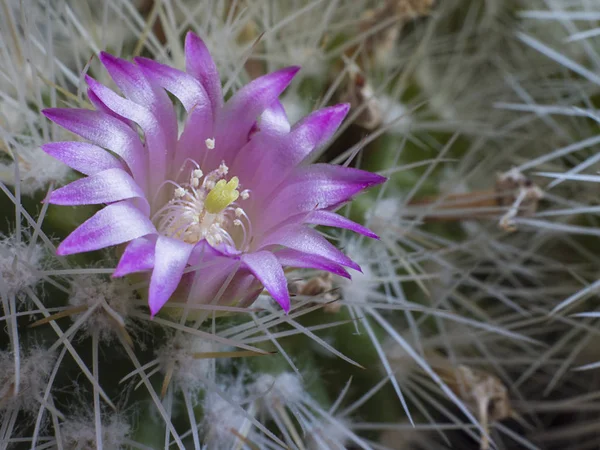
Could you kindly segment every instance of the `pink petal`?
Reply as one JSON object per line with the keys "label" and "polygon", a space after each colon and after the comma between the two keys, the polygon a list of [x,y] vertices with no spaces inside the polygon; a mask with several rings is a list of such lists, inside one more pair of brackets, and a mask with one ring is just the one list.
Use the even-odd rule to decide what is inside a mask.
{"label": "pink petal", "polygon": [[157,118],[164,133],[168,141],[173,141],[177,139],[178,133],[177,117],[171,100],[163,89],[157,84],[148,79],[140,68],[131,62],[115,57],[103,52],[100,55],[100,59],[119,88],[128,99],[149,109],[153,115]]}
{"label": "pink petal", "polygon": [[287,134],[290,130],[290,125],[284,108],[280,101],[276,100],[264,111],[260,117],[260,122],[259,127],[260,132],[266,133],[270,135],[278,135]]}
{"label": "pink petal", "polygon": [[[274,103],[289,84],[299,69],[298,67],[289,67],[273,73],[257,78],[237,91],[221,110],[216,123],[216,144],[221,154],[213,153],[213,159],[231,161],[239,149],[247,142],[249,133],[257,119],[266,109]],[[211,161],[213,166],[215,161]]]}
{"label": "pink petal", "polygon": [[[267,147],[263,154],[262,160],[255,172],[255,179],[259,180],[267,176],[271,179],[271,184],[276,186],[287,176],[293,168],[309,157],[310,154],[323,147],[333,135],[347,114],[349,108],[349,104],[341,104],[319,110],[314,112],[297,123],[288,134],[281,139],[278,144]],[[256,194],[261,195],[265,192],[261,188]]]}
{"label": "pink petal", "polygon": [[87,175],[92,175],[105,170],[115,168],[124,169],[124,165],[117,158],[107,151],[95,145],[89,143],[74,141],[69,141],[65,142],[55,142],[42,145],[42,150],[48,154],[61,161],[73,169]]}
{"label": "pink petal", "polygon": [[134,128],[135,124],[129,120],[122,116],[116,113],[103,103],[94,92],[88,90],[88,97],[90,101],[98,111],[102,112],[111,116],[123,122],[130,127]]}
{"label": "pink petal", "polygon": [[199,163],[204,161],[204,156],[207,151],[212,151],[206,148],[205,140],[214,137],[214,126],[212,112],[207,106],[193,109],[188,115],[184,129],[178,141],[172,168],[174,174],[178,174],[186,160],[190,159]]}
{"label": "pink petal", "polygon": [[162,123],[159,117],[156,116],[147,108],[122,97],[92,78],[86,75],[86,81],[89,87],[90,92],[97,96],[103,104],[115,113],[138,124],[144,133],[146,146],[148,150],[149,169],[150,186],[158,186],[165,179],[166,171],[167,151],[175,147],[175,139],[169,140],[167,136],[171,133],[167,130],[163,130]]}
{"label": "pink petal", "polygon": [[220,257],[229,259],[230,255],[235,259],[239,259],[239,252],[232,254],[213,247],[205,240],[200,240],[202,241],[197,242],[190,256],[189,260],[189,264],[192,265],[200,264],[202,261],[206,261],[210,259],[214,260],[216,258]]}
{"label": "pink petal", "polygon": [[156,315],[161,308],[169,299],[176,289],[182,277],[189,258],[194,246],[179,240],[159,235],[156,243],[154,269],[152,273],[149,290],[149,305],[152,316]]}
{"label": "pink petal", "polygon": [[195,263],[187,267],[193,271],[185,273],[178,287],[178,300],[186,300],[194,304],[203,304],[234,305],[242,307],[250,305],[263,289],[262,285],[252,273],[247,270],[239,270],[242,263],[237,259],[222,257],[216,257],[206,254],[198,261],[201,267],[194,267]]}
{"label": "pink petal", "polygon": [[179,99],[188,113],[184,130],[179,139],[173,161],[172,172],[178,174],[182,166],[187,159],[202,161],[204,154],[207,150],[204,144],[205,140],[214,137],[212,105],[205,90],[198,80],[186,73],[145,58],[136,58],[136,61],[148,78],[168,91]]}
{"label": "pink petal", "polygon": [[280,264],[285,267],[291,267],[324,270],[346,278],[350,278],[349,273],[341,266],[327,259],[317,255],[305,253],[300,251],[294,250],[288,248],[286,249],[279,250],[274,253]]}
{"label": "pink petal", "polygon": [[249,253],[242,255],[241,259],[247,269],[251,271],[254,275],[263,285],[270,294],[280,305],[287,313],[290,308],[290,301],[286,278],[283,269],[275,256],[270,251],[260,251],[253,253]]}
{"label": "pink petal", "polygon": [[307,254],[315,255],[326,259],[336,264],[342,265],[360,271],[360,267],[348,257],[339,250],[316,231],[303,225],[294,224],[283,226],[267,236],[259,245],[259,250],[274,246],[282,246]]}
{"label": "pink petal", "polygon": [[144,271],[152,269],[154,266],[154,250],[155,250],[157,235],[153,235],[151,236],[141,237],[131,241],[127,246],[119,262],[112,275],[114,277],[121,277],[132,273]]}
{"label": "pink petal", "polygon": [[127,201],[122,201],[105,207],[81,225],[60,244],[56,254],[65,255],[96,250],[123,243],[145,235],[156,233],[156,229],[149,219],[137,208]]}
{"label": "pink petal", "polygon": [[331,207],[347,201],[353,196],[370,187],[385,182],[385,178],[379,175],[357,169],[327,164],[315,164],[305,167],[299,167],[280,186],[272,186],[270,190],[275,190],[271,201],[258,207],[271,213],[264,215],[257,225],[257,230],[265,231],[271,228],[293,216],[312,211]]}
{"label": "pink petal", "polygon": [[191,32],[186,35],[185,44],[186,72],[195,78],[200,81],[206,92],[212,105],[213,114],[215,114],[222,105],[223,99],[220,77],[215,64],[205,44],[197,35]]}
{"label": "pink petal", "polygon": [[323,147],[329,140],[337,130],[349,111],[350,104],[339,104],[318,110],[305,117],[294,126],[285,142],[285,150],[272,155],[276,164],[283,169],[288,169],[297,165],[304,160],[313,152]]}
{"label": "pink petal", "polygon": [[56,108],[51,108],[41,111],[45,116],[62,127],[86,139],[99,146],[107,149],[120,156],[126,162],[134,177],[141,185],[145,184],[147,157],[138,135],[134,131],[121,121],[102,112],[73,108],[68,109]]}
{"label": "pink petal", "polygon": [[58,205],[89,205],[115,202],[128,199],[137,198],[143,199],[142,204],[144,213],[149,214],[150,208],[144,196],[144,193],[129,174],[121,169],[116,168],[106,170],[90,176],[76,180],[64,187],[52,192],[49,199],[50,203]]}
{"label": "pink petal", "polygon": [[374,239],[380,239],[377,235],[367,228],[340,215],[330,211],[324,210],[320,210],[318,211],[313,211],[306,216],[303,221],[304,223],[327,226],[347,229]]}
{"label": "pink petal", "polygon": [[187,112],[191,111],[192,109],[205,108],[211,109],[210,101],[206,92],[200,82],[190,75],[171,67],[146,58],[139,57],[134,59],[145,75],[153,82],[170,92],[181,101]]}

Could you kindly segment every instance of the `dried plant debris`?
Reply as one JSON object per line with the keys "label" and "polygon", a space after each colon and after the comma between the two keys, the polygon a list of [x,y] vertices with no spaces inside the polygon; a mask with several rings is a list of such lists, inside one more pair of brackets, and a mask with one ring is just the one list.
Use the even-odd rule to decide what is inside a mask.
{"label": "dried plant debris", "polygon": [[324,303],[323,311],[327,313],[337,313],[340,309],[342,305],[340,301],[340,294],[334,287],[334,278],[332,274],[328,272],[324,272],[307,279],[290,283],[290,291],[297,296],[310,297],[316,303]]}
{"label": "dried plant debris", "polygon": [[356,64],[349,62],[350,66],[345,84],[340,97],[340,101],[349,103],[353,112],[359,112],[354,121],[354,123],[368,130],[373,130],[379,127],[383,121],[383,115],[381,103],[375,95],[375,92],[371,84]]}
{"label": "dried plant debris", "polygon": [[498,200],[498,205],[504,207],[508,207],[508,211],[501,217],[499,224],[501,228],[507,231],[512,231],[516,230],[516,226],[514,218],[518,216],[533,216],[537,210],[539,201],[543,198],[543,191],[519,171],[515,169],[513,169],[503,174],[498,174],[495,188]]}
{"label": "dried plant debris", "polygon": [[499,220],[499,227],[506,231],[516,231],[515,218],[521,216],[526,217],[534,215],[538,208],[539,202],[544,196],[544,192],[527,177],[517,170],[513,169],[507,172],[497,174],[494,189],[442,195],[421,198],[410,202],[408,207],[419,207],[414,214],[419,216],[425,221],[458,221],[472,219],[494,218],[504,211]]}
{"label": "dried plant debris", "polygon": [[434,369],[458,397],[465,402],[476,415],[485,433],[481,437],[481,450],[486,450],[490,449],[489,432],[489,426],[494,422],[511,417],[513,413],[510,402],[508,391],[503,382],[496,376],[489,372],[464,365],[453,366],[448,361],[434,365]]}
{"label": "dried plant debris", "polygon": [[417,18],[429,15],[434,5],[434,0],[389,0],[383,2],[375,8],[367,10],[363,13],[359,27],[360,31],[370,33],[364,44],[366,54],[370,56],[375,62],[385,63],[387,59],[393,50],[402,28],[406,23]]}

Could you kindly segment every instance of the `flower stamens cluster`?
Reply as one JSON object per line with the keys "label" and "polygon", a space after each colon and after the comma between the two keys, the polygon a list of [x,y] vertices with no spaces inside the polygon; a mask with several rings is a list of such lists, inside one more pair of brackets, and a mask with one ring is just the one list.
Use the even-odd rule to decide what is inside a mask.
{"label": "flower stamens cluster", "polygon": [[[170,182],[174,187],[172,198],[152,216],[152,220],[155,224],[158,231],[169,237],[182,240],[187,243],[194,244],[205,239],[210,245],[215,246],[224,243],[233,248],[244,250],[248,247],[248,238],[251,234],[252,228],[250,219],[242,207],[235,201],[239,199],[246,200],[250,197],[248,190],[239,191],[239,179],[235,176],[225,179],[230,169],[223,161],[218,168],[205,176],[199,165],[194,162],[196,168],[192,170],[188,181],[184,183]],[[239,228],[242,233],[236,232],[235,228]],[[209,144],[214,147],[214,140]]]}

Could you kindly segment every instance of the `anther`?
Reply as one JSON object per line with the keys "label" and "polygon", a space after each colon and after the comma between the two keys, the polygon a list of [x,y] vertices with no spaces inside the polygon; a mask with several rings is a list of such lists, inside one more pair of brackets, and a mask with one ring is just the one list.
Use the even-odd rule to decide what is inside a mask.
{"label": "anther", "polygon": [[213,138],[209,138],[205,140],[205,144],[207,148],[207,149],[211,150],[215,148],[215,139]]}
{"label": "anther", "polygon": [[217,172],[219,175],[224,176],[228,174],[228,166],[223,162],[222,162],[217,170]]}

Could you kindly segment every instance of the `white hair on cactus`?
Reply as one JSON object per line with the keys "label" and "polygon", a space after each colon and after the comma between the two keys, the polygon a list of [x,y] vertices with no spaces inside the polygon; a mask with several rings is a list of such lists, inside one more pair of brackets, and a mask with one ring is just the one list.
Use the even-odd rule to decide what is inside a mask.
{"label": "white hair on cactus", "polygon": [[[22,195],[30,196],[39,191],[46,189],[50,183],[55,182],[59,184],[63,183],[69,173],[71,173],[71,169],[61,162],[42,151],[39,147],[30,148],[23,146],[18,149],[16,156],[18,163],[18,171],[20,182],[20,191]],[[14,186],[16,182],[16,175],[15,162],[12,160],[5,163],[0,163],[0,181],[9,186]]]}
{"label": "white hair on cactus", "polygon": [[2,416],[2,411],[20,410],[30,414],[37,414],[46,388],[46,382],[55,359],[55,354],[37,346],[30,349],[26,354],[21,356],[19,371],[20,385],[19,392],[15,393],[14,385],[15,375],[15,366],[13,355],[6,351],[0,351],[0,423]]}
{"label": "white hair on cactus", "polygon": [[294,92],[290,92],[281,97],[281,101],[289,121],[292,125],[303,117],[310,112],[310,104],[306,103],[306,100],[301,98],[298,94]]}
{"label": "white hair on cactus", "polygon": [[369,294],[379,287],[380,281],[376,279],[376,275],[373,271],[373,266],[368,262],[373,260],[372,251],[372,247],[368,247],[361,244],[360,240],[353,238],[344,244],[347,255],[354,260],[361,266],[362,273],[351,269],[352,280],[338,278],[340,288],[344,304],[366,304],[369,298]]}
{"label": "white hair on cactus", "polygon": [[389,228],[387,224],[391,222],[395,223],[402,219],[402,211],[401,207],[403,203],[401,197],[397,195],[393,195],[377,200],[367,212],[365,216],[367,226],[377,232],[381,233],[381,230]]}
{"label": "white hair on cactus", "polygon": [[284,372],[276,376],[269,374],[261,374],[256,380],[251,388],[253,394],[259,396],[262,402],[272,405],[277,405],[300,402],[306,395],[302,384],[302,380],[294,373],[288,372]]}
{"label": "white hair on cactus", "polygon": [[71,315],[72,320],[76,321],[83,315],[88,315],[87,319],[80,325],[85,336],[89,336],[93,332],[98,333],[98,339],[105,341],[110,341],[117,337],[118,328],[124,329],[128,323],[129,314],[134,307],[135,295],[127,281],[120,279],[109,279],[94,275],[88,275],[75,279],[69,299],[69,304],[75,308],[84,308],[83,312]]}
{"label": "white hair on cactus", "polygon": [[390,125],[390,133],[398,133],[402,134],[407,133],[413,121],[411,117],[409,109],[401,102],[387,95],[380,95],[378,99],[382,115],[382,123],[385,125]]}
{"label": "white hair on cactus", "polygon": [[[232,448],[239,439],[232,431],[233,430],[238,432],[246,427],[249,422],[241,410],[231,403],[216,392],[208,391],[205,396],[203,403],[204,419],[203,424],[205,428],[205,442],[208,448],[218,450]],[[224,391],[230,399],[238,404],[243,402],[245,395],[245,388],[239,379],[226,384]],[[251,403],[250,408],[249,415],[253,414],[254,407]]]}
{"label": "white hair on cactus", "polygon": [[319,421],[312,423],[312,427],[306,431],[306,438],[307,450],[319,450],[323,449],[334,450],[345,450],[350,442],[348,436],[349,434],[347,424],[343,421],[337,420],[333,421]]}
{"label": "white hair on cactus", "polygon": [[[82,417],[71,417],[61,424],[60,428],[60,432],[62,448],[66,450],[73,450],[97,448],[97,432],[95,422],[93,417]],[[128,444],[127,439],[131,429],[130,425],[121,417],[117,415],[103,416],[101,433],[103,449],[117,450],[125,448]]]}
{"label": "white hair on cactus", "polygon": [[39,244],[27,243],[18,239],[14,236],[7,237],[0,235],[0,294],[5,295],[16,295],[22,291],[25,287],[34,287],[42,278],[41,272],[45,254],[43,247]]}
{"label": "white hair on cactus", "polygon": [[156,355],[159,362],[160,371],[166,376],[170,376],[172,381],[179,389],[187,391],[196,392],[204,387],[203,380],[207,379],[211,373],[213,368],[213,360],[203,358],[199,359],[194,356],[197,354],[214,351],[212,344],[196,336],[180,333],[176,333],[167,339],[166,343],[156,351]]}

